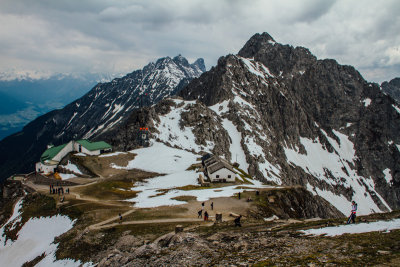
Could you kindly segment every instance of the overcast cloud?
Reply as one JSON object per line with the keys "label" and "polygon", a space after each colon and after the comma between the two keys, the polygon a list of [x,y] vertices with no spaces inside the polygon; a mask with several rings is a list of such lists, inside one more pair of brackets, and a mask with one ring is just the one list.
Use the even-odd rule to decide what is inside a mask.
{"label": "overcast cloud", "polygon": [[395,0],[390,1],[362,0],[358,1],[338,0],[269,1],[255,0],[251,1],[233,0],[148,0],[144,1],[124,0],[67,0],[63,1],[45,0],[0,0],[0,72],[12,71],[69,72],[127,73],[139,68],[160,57],[182,55],[192,61],[199,57],[204,57],[207,67],[215,65],[219,57],[231,53],[236,53],[254,33],[268,32],[277,42],[306,47],[319,58],[334,58],[340,63],[355,66],[367,80],[379,82],[400,76],[400,2]]}

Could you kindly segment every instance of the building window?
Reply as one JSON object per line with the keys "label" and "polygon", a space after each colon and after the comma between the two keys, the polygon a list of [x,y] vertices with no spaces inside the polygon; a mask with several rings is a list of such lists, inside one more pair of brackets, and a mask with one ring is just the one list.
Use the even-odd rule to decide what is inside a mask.
{"label": "building window", "polygon": [[219,175],[216,175],[216,178],[219,178]]}
{"label": "building window", "polygon": [[228,178],[231,178],[231,175],[228,175]]}

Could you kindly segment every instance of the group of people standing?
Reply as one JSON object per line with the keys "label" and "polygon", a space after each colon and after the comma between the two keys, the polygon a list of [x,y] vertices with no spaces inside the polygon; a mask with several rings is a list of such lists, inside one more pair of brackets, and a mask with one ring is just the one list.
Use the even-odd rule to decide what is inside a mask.
{"label": "group of people standing", "polygon": [[[64,195],[64,188],[62,186],[56,187],[53,185],[49,185],[49,190],[51,195],[52,194]],[[65,191],[65,193],[69,194],[69,189],[68,187]]]}
{"label": "group of people standing", "polygon": [[[201,206],[201,210],[198,211],[198,218],[203,218],[203,210],[204,212],[204,221],[208,221],[209,215],[207,211],[204,211],[205,206],[205,202],[202,202]],[[214,207],[214,203],[212,201],[210,205],[212,211]]]}
{"label": "group of people standing", "polygon": [[[209,217],[209,213],[206,211],[204,211],[205,207],[205,202],[202,202],[201,204],[201,208],[198,212],[198,218],[203,218],[203,210],[204,212],[204,221],[208,221]],[[242,217],[242,215],[238,216],[240,217],[235,218],[234,222],[236,228],[236,226],[241,227],[241,223],[240,221]],[[214,211],[214,204],[212,201],[210,205],[212,211],[213,209]]]}

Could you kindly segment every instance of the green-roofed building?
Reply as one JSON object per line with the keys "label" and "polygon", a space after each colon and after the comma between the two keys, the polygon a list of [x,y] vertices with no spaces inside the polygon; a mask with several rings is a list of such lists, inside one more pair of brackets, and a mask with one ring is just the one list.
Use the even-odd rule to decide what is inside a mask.
{"label": "green-roofed building", "polygon": [[68,153],[73,152],[77,152],[84,153],[88,155],[97,155],[108,152],[112,152],[112,147],[107,143],[103,141],[96,142],[92,142],[85,139],[75,141],[70,141],[69,143],[54,147],[55,146],[49,146],[47,150],[44,151],[40,158],[40,162],[36,163],[36,171],[39,172],[50,173],[54,172],[57,167],[59,163]]}
{"label": "green-roofed building", "polygon": [[76,151],[85,153],[91,155],[96,155],[101,154],[106,152],[110,152],[112,149],[112,147],[107,143],[103,141],[95,142],[91,142],[88,140],[82,139],[84,140],[79,140],[75,142],[79,145],[77,145],[77,149]]}

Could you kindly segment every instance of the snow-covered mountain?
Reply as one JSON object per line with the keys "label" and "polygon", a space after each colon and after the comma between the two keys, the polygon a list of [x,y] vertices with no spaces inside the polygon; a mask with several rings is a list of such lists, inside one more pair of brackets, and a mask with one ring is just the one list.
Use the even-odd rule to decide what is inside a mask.
{"label": "snow-covered mountain", "polygon": [[205,70],[203,59],[199,59],[191,65],[183,56],[161,58],[154,63],[150,63],[141,70],[137,70],[121,78],[116,78],[109,82],[98,84],[84,96],[69,104],[62,109],[50,112],[36,119],[30,123],[20,132],[6,138],[0,142],[0,150],[2,155],[0,156],[1,178],[5,178],[12,173],[33,170],[33,164],[39,157],[49,143],[58,144],[66,142],[72,139],[85,138],[93,138],[115,126],[124,123],[134,109],[156,103],[165,97],[175,94],[185,86],[192,79],[201,75]]}
{"label": "snow-covered mountain", "polygon": [[357,200],[361,214],[392,210],[400,207],[400,136],[400,108],[393,99],[382,92],[377,84],[369,83],[351,66],[343,66],[331,59],[319,60],[305,48],[279,44],[268,33],[254,35],[236,55],[228,55],[219,59],[218,65],[194,80],[178,94],[180,98],[163,100],[153,107],[134,111],[123,127],[116,127],[102,136],[119,149],[129,149],[137,146],[136,137],[139,127],[148,126],[154,139],[176,147],[197,152],[209,151],[239,163],[241,168],[259,179],[281,185],[302,185],[311,192],[326,199],[342,212],[347,214],[351,200]]}

